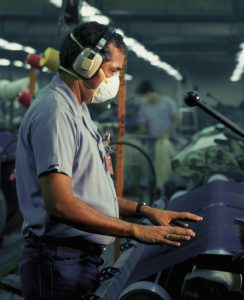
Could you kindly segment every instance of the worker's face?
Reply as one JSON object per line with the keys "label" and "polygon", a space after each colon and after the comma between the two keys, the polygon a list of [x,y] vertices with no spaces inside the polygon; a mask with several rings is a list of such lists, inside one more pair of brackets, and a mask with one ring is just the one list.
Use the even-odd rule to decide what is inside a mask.
{"label": "worker's face", "polygon": [[108,77],[108,78],[120,73],[120,72],[123,68],[124,60],[125,58],[123,53],[117,48],[112,44],[110,44],[109,47],[111,53],[111,57],[110,61],[106,62],[103,63],[101,67],[105,73],[106,77]]}
{"label": "worker's face", "polygon": [[86,98],[88,102],[93,103],[100,103],[115,97],[118,91],[119,85],[119,72],[122,70],[125,58],[123,53],[117,48],[112,44],[109,45],[111,55],[111,59],[107,62],[103,62],[101,67],[94,78],[88,80],[88,84],[93,88],[87,90]]}
{"label": "worker's face", "polygon": [[[104,75],[108,78],[112,77],[113,75],[118,74],[122,70],[124,61],[125,58],[123,53],[111,43],[108,47],[109,47],[111,53],[111,57],[110,61],[104,62],[103,62],[100,70],[97,73],[95,77],[89,80],[88,81],[89,85],[94,89],[98,88],[98,86],[105,80]],[[103,72],[101,72],[101,69],[102,69]]]}

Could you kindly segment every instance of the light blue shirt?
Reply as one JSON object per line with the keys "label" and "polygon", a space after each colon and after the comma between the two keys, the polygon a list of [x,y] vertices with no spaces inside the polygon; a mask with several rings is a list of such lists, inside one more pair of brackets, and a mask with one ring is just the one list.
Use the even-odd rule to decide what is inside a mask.
{"label": "light blue shirt", "polygon": [[73,193],[87,204],[105,215],[117,218],[119,214],[116,194],[112,179],[105,169],[104,159],[105,149],[100,136],[95,125],[92,121],[86,104],[79,105],[74,95],[70,89],[59,76],[54,76],[52,80],[39,94],[26,113],[21,125],[18,138],[16,160],[17,190],[20,209],[24,218],[23,233],[26,238],[31,230],[36,236],[68,237],[81,236],[89,241],[104,245],[113,241],[114,237],[82,231],[62,223],[48,215],[45,208],[40,186],[39,176],[44,172],[56,169],[72,177]]}
{"label": "light blue shirt", "polygon": [[172,126],[174,118],[178,115],[176,105],[174,101],[169,97],[161,97],[159,101],[155,103],[148,102],[142,105],[139,111],[138,118],[140,124],[146,124],[148,127],[149,135],[154,138],[159,138],[168,133]]}

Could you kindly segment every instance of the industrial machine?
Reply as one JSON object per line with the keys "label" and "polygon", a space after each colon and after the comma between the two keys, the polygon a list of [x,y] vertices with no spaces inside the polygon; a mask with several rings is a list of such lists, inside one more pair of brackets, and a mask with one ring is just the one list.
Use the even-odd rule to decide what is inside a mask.
{"label": "industrial machine", "polygon": [[[183,242],[181,248],[171,248],[157,245],[144,245],[127,239],[121,246],[122,254],[114,265],[103,270],[101,278],[101,284],[95,292],[82,298],[87,299],[114,299],[127,300],[132,299],[191,300],[222,299],[230,300],[244,299],[243,277],[244,273],[244,208],[243,143],[241,139],[227,131],[223,126],[217,125],[203,130],[194,136],[191,141],[173,160],[173,166],[177,174],[187,179],[189,184],[185,186],[185,191],[175,191],[166,204],[166,209],[178,211],[190,211],[204,217],[204,222],[189,225],[198,235],[189,242]],[[243,133],[240,129],[231,124],[231,128],[236,134]],[[229,125],[228,121],[224,120],[224,125]],[[223,116],[218,115],[220,122]]]}

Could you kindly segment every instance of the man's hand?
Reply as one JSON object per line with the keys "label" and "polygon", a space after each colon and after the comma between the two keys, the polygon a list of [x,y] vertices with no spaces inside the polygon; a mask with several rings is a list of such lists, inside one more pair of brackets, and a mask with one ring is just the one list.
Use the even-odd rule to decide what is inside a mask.
{"label": "man's hand", "polygon": [[146,226],[135,224],[133,228],[133,238],[141,242],[149,244],[158,244],[165,245],[173,247],[178,247],[181,245],[180,241],[185,240],[190,240],[192,236],[194,238],[195,234],[192,230],[179,227],[167,226]]}
{"label": "man's hand", "polygon": [[143,206],[145,207],[142,207],[142,212],[145,217],[149,218],[149,219],[153,224],[158,225],[166,225],[166,226],[172,223],[174,223],[184,227],[188,227],[188,224],[181,221],[179,220],[184,220],[184,221],[188,220],[196,222],[204,220],[203,219],[203,218],[197,215],[193,214],[189,212],[182,212],[170,211],[153,208],[147,206]]}

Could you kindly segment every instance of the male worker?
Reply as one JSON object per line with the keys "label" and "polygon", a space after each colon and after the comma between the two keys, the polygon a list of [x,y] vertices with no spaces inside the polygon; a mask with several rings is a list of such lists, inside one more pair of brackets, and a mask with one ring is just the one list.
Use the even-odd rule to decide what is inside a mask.
{"label": "male worker", "polygon": [[[122,69],[127,50],[122,37],[107,26],[93,22],[80,25],[64,39],[60,53],[60,71],[45,88],[41,90],[24,117],[19,134],[17,150],[17,186],[20,208],[24,217],[23,232],[25,244],[19,267],[24,299],[77,299],[96,288],[98,282],[99,268],[103,262],[100,256],[107,244],[111,243],[115,237],[132,237],[142,242],[178,246],[181,240],[188,240],[196,234],[188,228],[169,226],[171,222],[177,219],[202,220],[199,216],[189,213],[182,213],[158,210],[135,202],[117,198],[110,174],[109,155],[106,151],[101,138],[88,112],[87,103],[97,103],[115,97],[119,86],[119,71]],[[147,217],[157,226],[147,226],[132,224],[118,219],[119,215],[132,215],[137,213]]]}
{"label": "male worker", "polygon": [[140,83],[137,89],[138,94],[146,98],[147,102],[140,107],[138,114],[138,122],[140,126],[140,132],[149,134],[148,152],[154,164],[157,178],[157,183],[159,191],[164,189],[164,185],[167,181],[171,173],[171,160],[176,153],[174,146],[171,140],[174,135],[176,130],[179,126],[180,122],[179,114],[175,102],[170,97],[162,96],[160,94],[154,87],[150,81],[145,80]]}

